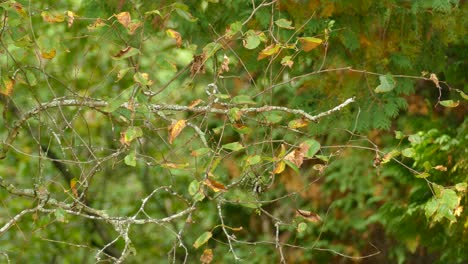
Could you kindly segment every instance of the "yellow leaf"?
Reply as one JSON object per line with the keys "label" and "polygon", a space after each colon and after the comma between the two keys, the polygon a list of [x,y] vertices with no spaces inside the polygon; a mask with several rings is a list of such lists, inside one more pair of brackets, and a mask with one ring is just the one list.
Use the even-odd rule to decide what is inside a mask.
{"label": "yellow leaf", "polygon": [[118,14],[114,14],[114,15],[117,19],[120,24],[121,24],[126,28],[128,28],[131,22],[131,17],[129,12],[122,12]]}
{"label": "yellow leaf", "polygon": [[209,187],[215,192],[216,192],[223,191],[221,192],[227,191],[227,189],[223,184],[211,179],[207,178],[204,182],[205,185]]}
{"label": "yellow leaf", "polygon": [[297,120],[293,120],[288,123],[288,127],[294,129],[305,127],[310,123],[307,120],[303,119],[295,119]]}
{"label": "yellow leaf", "polygon": [[74,12],[70,11],[66,11],[67,21],[68,27],[71,27],[73,25],[75,17],[77,17],[77,16]]}
{"label": "yellow leaf", "polygon": [[12,95],[15,82],[13,79],[8,78],[4,80],[3,81],[3,86],[0,92],[0,93],[5,95],[6,96],[10,97]]}
{"label": "yellow leaf", "polygon": [[285,168],[285,162],[283,161],[281,161],[277,163],[273,172],[275,174],[279,174],[283,172]]}
{"label": "yellow leaf", "polygon": [[318,38],[310,37],[302,37],[297,39],[301,42],[303,50],[306,52],[307,52],[317,47],[321,44],[322,44],[323,40]]}
{"label": "yellow leaf", "polygon": [[186,120],[181,120],[175,121],[175,119],[169,128],[169,144],[172,144],[174,140],[181,132],[185,127],[186,125]]}
{"label": "yellow leaf", "polygon": [[96,29],[104,26],[105,25],[106,25],[104,21],[100,18],[97,18],[93,24],[87,26],[87,29],[90,31],[92,31]]}
{"label": "yellow leaf", "polygon": [[51,50],[47,51],[45,50],[41,51],[41,57],[45,59],[53,59],[56,55],[56,51],[53,47]]}
{"label": "yellow leaf", "polygon": [[78,180],[76,178],[72,178],[70,182],[70,186],[73,194],[76,198],[80,195],[78,195],[77,187],[76,184],[77,186]]}
{"label": "yellow leaf", "polygon": [[261,60],[262,59],[273,55],[279,52],[281,48],[281,46],[277,44],[274,44],[270,45],[261,51],[258,56],[257,60]]}
{"label": "yellow leaf", "polygon": [[49,12],[45,11],[41,12],[41,14],[44,21],[50,23],[59,23],[64,21],[64,16],[59,14],[50,14]]}
{"label": "yellow leaf", "polygon": [[178,32],[174,30],[170,29],[168,29],[167,31],[166,29],[166,34],[171,38],[175,39],[176,41],[176,43],[177,47],[181,47],[182,43],[182,41],[181,34]]}

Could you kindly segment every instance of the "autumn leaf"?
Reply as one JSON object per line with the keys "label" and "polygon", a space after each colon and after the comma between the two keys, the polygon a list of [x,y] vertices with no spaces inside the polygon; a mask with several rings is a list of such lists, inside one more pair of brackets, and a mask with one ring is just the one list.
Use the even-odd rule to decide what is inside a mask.
{"label": "autumn leaf", "polygon": [[227,191],[227,189],[223,184],[211,179],[207,178],[206,180],[205,178],[204,184],[212,189],[214,192],[218,192],[222,191],[223,192]]}
{"label": "autumn leaf", "polygon": [[53,59],[56,55],[56,50],[53,48],[49,50],[48,51],[44,50],[41,51],[41,57],[45,59]]}
{"label": "autumn leaf", "polygon": [[70,187],[74,196],[77,198],[78,198],[79,194],[78,196],[77,186],[78,180],[76,178],[72,178],[70,182]]}
{"label": "autumn leaf", "polygon": [[205,73],[205,69],[204,65],[206,57],[205,53],[200,54],[202,55],[194,55],[193,58],[191,65],[190,73],[191,77],[193,77],[197,74],[203,74]]}
{"label": "autumn leaf", "polygon": [[140,51],[137,49],[130,46],[127,46],[127,47],[121,50],[116,54],[112,56],[115,59],[123,59],[128,58],[135,55],[140,54]]}
{"label": "autumn leaf", "polygon": [[117,19],[120,24],[122,24],[127,29],[131,22],[131,17],[129,12],[122,12],[118,14],[114,14],[114,15]]}
{"label": "autumn leaf", "polygon": [[281,161],[277,162],[274,170],[273,171],[274,174],[279,174],[283,172],[285,168],[286,163],[284,161]]}
{"label": "autumn leaf", "polygon": [[174,30],[170,29],[166,30],[166,33],[170,38],[175,39],[177,47],[180,48],[182,44],[182,38],[180,33]]}
{"label": "autumn leaf", "polygon": [[229,67],[230,60],[228,56],[224,55],[222,64],[221,65],[218,71],[218,74],[222,74],[226,72],[229,72],[230,68]]}
{"label": "autumn leaf", "polygon": [[291,68],[292,68],[292,67],[294,63],[291,59],[293,57],[289,56],[284,56],[286,57],[283,57],[281,61],[281,65]]}
{"label": "autumn leaf", "polygon": [[64,21],[65,19],[63,15],[59,14],[50,14],[49,12],[45,11],[41,12],[41,14],[44,21],[50,23],[59,23]]}
{"label": "autumn leaf", "polygon": [[96,29],[104,26],[105,25],[106,25],[104,21],[100,18],[97,18],[93,24],[87,26],[87,29],[90,31],[96,30]]}
{"label": "autumn leaf", "polygon": [[68,27],[71,27],[73,25],[74,21],[77,16],[74,12],[70,11],[66,11],[67,23]]}
{"label": "autumn leaf", "polygon": [[273,55],[277,53],[281,50],[281,46],[278,44],[273,44],[271,45],[270,45],[261,51],[258,56],[257,60],[260,60]]}
{"label": "autumn leaf", "polygon": [[288,123],[288,127],[294,129],[305,127],[310,123],[306,120],[301,118],[302,119],[299,119],[293,120]]}
{"label": "autumn leaf", "polygon": [[185,128],[186,124],[186,120],[173,120],[173,121],[171,125],[168,129],[169,131],[169,144],[172,144],[175,139],[182,131]]}
{"label": "autumn leaf", "polygon": [[309,211],[304,210],[296,209],[296,217],[300,217],[310,222],[317,223],[322,221],[321,217],[317,214]]}
{"label": "autumn leaf", "polygon": [[321,44],[322,44],[323,40],[318,38],[310,37],[300,37],[302,38],[298,38],[298,39],[302,46],[302,49],[306,52],[316,48],[317,47]]}
{"label": "autumn leaf", "polygon": [[21,16],[26,17],[28,16],[26,11],[25,11],[23,7],[20,3],[14,2],[12,5],[16,12],[18,12]]}
{"label": "autumn leaf", "polygon": [[200,258],[201,263],[204,264],[210,264],[212,262],[213,258],[213,253],[212,249],[205,249],[203,253]]}
{"label": "autumn leaf", "polygon": [[133,78],[135,82],[140,84],[144,86],[149,86],[153,84],[153,81],[149,79],[149,77],[148,73],[144,73],[138,72],[134,74]]}
{"label": "autumn leaf", "polygon": [[15,82],[13,79],[7,78],[3,80],[2,90],[1,88],[0,92],[1,94],[5,94],[4,95],[9,97],[13,94],[13,90]]}
{"label": "autumn leaf", "polygon": [[200,99],[197,99],[193,101],[188,105],[189,110],[190,109],[192,109],[202,102],[204,102]]}

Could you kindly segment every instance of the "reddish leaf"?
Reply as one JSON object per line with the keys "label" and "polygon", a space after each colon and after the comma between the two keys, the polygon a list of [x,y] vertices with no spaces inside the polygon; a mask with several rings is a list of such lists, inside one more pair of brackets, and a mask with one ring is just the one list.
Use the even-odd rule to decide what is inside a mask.
{"label": "reddish leaf", "polygon": [[227,189],[223,184],[211,179],[207,178],[204,182],[204,184],[211,188],[214,192],[218,192],[223,191],[221,192],[227,191]]}
{"label": "reddish leaf", "polygon": [[317,223],[322,221],[321,217],[317,214],[309,211],[304,210],[296,209],[296,217],[301,217],[306,220],[310,222]]}

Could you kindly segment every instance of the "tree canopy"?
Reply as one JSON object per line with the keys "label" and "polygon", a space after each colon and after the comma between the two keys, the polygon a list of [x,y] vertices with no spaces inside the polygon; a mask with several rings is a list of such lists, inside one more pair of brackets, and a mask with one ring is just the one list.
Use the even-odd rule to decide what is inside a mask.
{"label": "tree canopy", "polygon": [[467,10],[464,1],[450,0],[308,0],[170,1],[126,0],[96,1],[87,0],[47,1],[8,0],[0,2],[0,96],[3,116],[0,120],[0,258],[7,263],[145,263],[149,261],[177,263],[356,263],[465,263],[468,259],[468,215],[466,210],[468,185],[466,104]]}

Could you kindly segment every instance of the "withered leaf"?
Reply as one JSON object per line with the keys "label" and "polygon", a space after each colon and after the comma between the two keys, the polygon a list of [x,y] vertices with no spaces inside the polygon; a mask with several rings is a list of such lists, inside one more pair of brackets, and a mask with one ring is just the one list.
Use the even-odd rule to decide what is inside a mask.
{"label": "withered leaf", "polygon": [[223,191],[221,192],[227,191],[227,189],[223,184],[211,179],[207,178],[206,180],[205,178],[204,184],[209,187],[215,192],[218,192]]}
{"label": "withered leaf", "polygon": [[186,125],[186,120],[174,120],[170,127],[169,128],[169,144],[172,144],[174,140],[181,132],[184,129]]}
{"label": "withered leaf", "polygon": [[317,223],[322,221],[321,217],[317,214],[306,210],[296,209],[296,217],[301,217],[306,220],[310,222]]}
{"label": "withered leaf", "polygon": [[205,54],[203,53],[200,55],[195,55],[193,56],[193,60],[191,64],[191,70],[190,68],[191,77],[194,77],[195,75],[200,73],[203,74],[205,73],[205,68],[204,64],[205,62]]}

